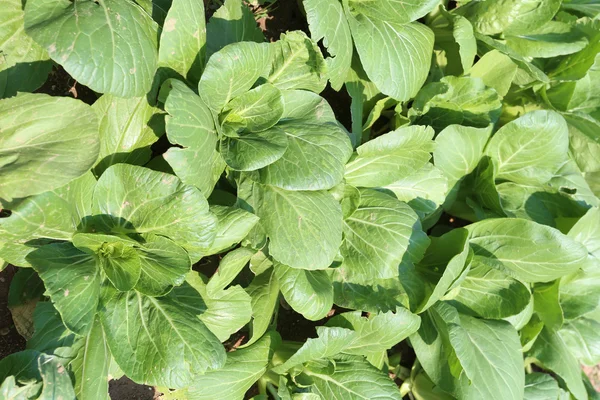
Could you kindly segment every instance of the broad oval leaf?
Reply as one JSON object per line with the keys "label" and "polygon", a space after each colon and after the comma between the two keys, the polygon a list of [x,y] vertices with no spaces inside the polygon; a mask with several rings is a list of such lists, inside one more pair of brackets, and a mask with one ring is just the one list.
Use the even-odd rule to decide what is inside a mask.
{"label": "broad oval leaf", "polygon": [[[27,2],[25,8],[25,27],[27,34],[45,49],[53,60],[63,66],[67,72],[79,82],[98,92],[111,94],[121,97],[143,96],[150,90],[157,65],[157,24],[134,2],[127,0],[103,0],[98,2],[89,0],[71,2],[60,0],[33,0]],[[93,50],[97,46],[103,50]]]}
{"label": "broad oval leaf", "polygon": [[125,99],[107,94],[98,99],[92,106],[100,121],[100,146],[99,159],[95,169],[96,174],[100,175],[111,165],[119,163],[125,163],[137,165],[142,165],[149,161],[152,153],[149,147],[155,143],[164,132],[159,123],[159,110],[149,105],[146,97],[137,97]]}
{"label": "broad oval leaf", "polygon": [[204,3],[192,0],[175,0],[169,9],[161,32],[158,59],[158,65],[168,67],[195,83],[199,81],[204,61],[206,42],[206,31]]}
{"label": "broad oval leaf", "polygon": [[243,133],[236,137],[224,137],[220,144],[220,154],[231,169],[242,171],[252,171],[263,168],[279,160],[285,153],[288,147],[288,138],[284,131],[275,125],[274,127],[261,132],[257,132]]}
{"label": "broad oval leaf", "polygon": [[348,8],[353,14],[361,14],[379,20],[404,24],[414,21],[424,16],[435,8],[438,4],[438,0],[381,0],[377,1],[367,0],[347,0]]}
{"label": "broad oval leaf", "polygon": [[319,123],[303,120],[292,120],[280,123],[276,126],[285,132],[288,139],[287,149],[281,158],[260,171],[261,182],[270,185],[289,190],[316,190],[329,189],[341,182],[344,175],[344,165],[350,157],[352,152],[352,147],[345,130],[336,124],[330,123]]}
{"label": "broad oval leaf", "polygon": [[569,145],[568,128],[564,118],[558,113],[551,111],[532,111],[505,125],[495,133],[489,142],[486,152],[497,164],[497,178],[525,184],[543,184],[548,182],[566,159]]}
{"label": "broad oval leaf", "polygon": [[171,388],[181,388],[190,385],[196,376],[209,370],[221,368],[225,362],[225,352],[220,342],[196,316],[180,306],[173,294],[158,298],[149,297],[135,291],[121,292],[105,287],[102,296],[102,310],[100,317],[111,352],[121,369],[133,380],[139,383],[164,386]]}
{"label": "broad oval leaf", "polygon": [[399,101],[405,101],[415,96],[425,81],[429,70],[434,41],[434,34],[428,27],[416,22],[405,24],[394,22],[384,21],[360,14],[355,17],[346,12],[356,47],[366,74],[381,92]]}
{"label": "broad oval leaf", "polygon": [[84,174],[96,161],[99,149],[98,136],[98,120],[93,110],[81,101],[62,97],[53,97],[43,94],[21,94],[13,98],[0,100],[0,125],[2,129],[0,136],[0,173],[2,177],[0,184],[0,199],[8,200],[30,196],[57,188]]}
{"label": "broad oval leaf", "polygon": [[587,257],[587,251],[583,246],[553,228],[530,221],[519,219],[506,218],[502,219],[489,219],[467,226],[470,233],[470,245],[474,252],[474,262],[482,263],[491,267],[498,268],[524,282],[548,282],[573,272],[582,267]]}
{"label": "broad oval leaf", "polygon": [[269,251],[273,258],[289,267],[310,270],[327,268],[333,261],[342,240],[342,213],[340,204],[328,192],[316,191],[311,192],[301,191],[288,191],[271,186],[265,186],[264,201],[258,214],[270,240]]}
{"label": "broad oval leaf", "polygon": [[344,237],[340,251],[344,259],[342,267],[342,273],[347,280],[358,283],[371,283],[378,279],[392,278],[398,276],[398,266],[403,259],[416,262],[421,259],[430,241],[422,230],[417,214],[406,204],[387,194],[365,188],[361,193],[360,205],[351,216],[345,219],[343,227]]}
{"label": "broad oval leaf", "polygon": [[417,171],[425,166],[431,157],[430,153],[434,148],[433,136],[435,132],[430,127],[418,126],[401,127],[401,128],[380,136],[358,147],[356,156],[351,159],[346,166],[345,178],[347,183],[359,187],[377,187],[389,185],[404,178],[408,178]]}
{"label": "broad oval leaf", "polygon": [[313,40],[307,37],[306,34],[300,31],[293,31],[286,34],[282,34],[280,40],[272,44],[273,50],[273,62],[272,69],[267,80],[278,88],[284,90],[286,89],[309,90],[319,94],[325,87],[327,82],[325,77],[326,71],[326,66],[320,49]]}
{"label": "broad oval leaf", "polygon": [[292,268],[276,262],[274,268],[275,274],[279,283],[281,291],[285,299],[295,311],[301,314],[309,320],[316,321],[325,317],[329,312],[333,305],[333,287],[329,271],[323,270],[311,271]]}
{"label": "broad oval leaf", "polygon": [[266,75],[270,67],[271,53],[269,45],[265,43],[261,44],[249,42],[241,42],[228,45],[210,57],[198,86],[198,91],[203,101],[213,112],[218,114],[229,101],[251,89],[259,77]]}
{"label": "broad oval leaf", "polygon": [[284,111],[281,92],[277,87],[271,84],[263,84],[236,97],[227,104],[223,112],[226,116],[223,123],[239,129],[245,129],[251,132],[256,132],[263,131],[273,126],[278,122]]}

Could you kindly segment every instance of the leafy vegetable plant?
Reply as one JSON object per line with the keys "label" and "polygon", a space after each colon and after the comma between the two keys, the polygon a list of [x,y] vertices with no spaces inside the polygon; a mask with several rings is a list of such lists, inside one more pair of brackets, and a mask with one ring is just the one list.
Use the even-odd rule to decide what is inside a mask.
{"label": "leafy vegetable plant", "polygon": [[[0,12],[0,267],[17,267],[7,298],[16,327],[27,340],[26,349],[0,359],[0,395],[8,399],[108,399],[108,380],[127,376],[135,382],[155,386],[165,399],[499,399],[593,399],[599,397],[580,366],[600,363],[600,66],[600,6],[593,0],[430,1],[394,0],[304,0],[298,3],[307,29],[288,31],[268,42],[254,17],[296,3],[226,0],[217,7],[193,0],[4,0]],[[62,71],[95,94],[93,101],[47,95],[48,73]]]}

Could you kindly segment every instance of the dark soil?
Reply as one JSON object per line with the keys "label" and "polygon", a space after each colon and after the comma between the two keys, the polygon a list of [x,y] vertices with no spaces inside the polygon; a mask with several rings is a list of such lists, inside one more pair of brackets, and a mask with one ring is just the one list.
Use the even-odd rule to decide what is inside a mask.
{"label": "dark soil", "polygon": [[150,386],[142,385],[137,384],[125,376],[117,380],[111,380],[109,383],[109,394],[112,400],[149,400],[160,399],[160,393],[156,393],[154,388]]}
{"label": "dark soil", "polygon": [[35,91],[35,93],[43,93],[55,96],[60,96],[76,98],[90,105],[94,103],[98,97],[96,93],[87,87],[80,84],[71,77],[62,67],[57,65],[52,68],[47,80],[42,87]]}
{"label": "dark soil", "polygon": [[24,338],[20,336],[16,329],[9,309],[8,308],[8,299],[9,287],[16,270],[13,266],[9,266],[0,273],[0,360],[11,354],[25,349],[25,342]]}

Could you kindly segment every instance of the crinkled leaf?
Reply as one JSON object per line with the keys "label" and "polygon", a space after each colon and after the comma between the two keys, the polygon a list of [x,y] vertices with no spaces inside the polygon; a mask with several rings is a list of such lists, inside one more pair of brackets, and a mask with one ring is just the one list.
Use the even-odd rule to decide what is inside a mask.
{"label": "crinkled leaf", "polygon": [[352,57],[353,49],[352,39],[350,31],[341,3],[336,0],[303,0],[303,3],[312,38],[317,42],[321,40],[331,56],[326,59],[328,70],[328,77],[334,90],[339,90],[344,82],[350,69]]}
{"label": "crinkled leaf", "polygon": [[166,130],[169,141],[184,148],[172,147],[163,156],[175,173],[184,183],[196,186],[206,197],[210,194],[225,166],[223,161],[216,149],[218,139],[211,112],[199,97],[193,91],[180,81],[171,80],[167,83],[170,87],[165,105],[165,109],[169,115],[166,118]]}
{"label": "crinkled leaf", "polygon": [[326,77],[327,68],[321,51],[314,41],[307,37],[302,31],[293,31],[281,35],[280,39],[272,45],[273,49],[273,62],[271,71],[268,78],[269,82],[278,88],[283,90],[288,89],[298,89],[309,90],[319,94],[325,87],[327,82]]}

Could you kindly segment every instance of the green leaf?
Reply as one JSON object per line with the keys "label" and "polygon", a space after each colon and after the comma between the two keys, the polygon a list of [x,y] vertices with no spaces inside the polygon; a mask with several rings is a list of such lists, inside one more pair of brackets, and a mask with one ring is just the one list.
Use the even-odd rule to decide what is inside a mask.
{"label": "green leaf", "polygon": [[224,113],[228,113],[222,124],[228,124],[237,127],[244,128],[251,132],[256,132],[263,131],[271,127],[277,123],[283,114],[284,110],[281,93],[276,86],[266,83],[236,97],[228,103],[225,107]]}
{"label": "green leaf", "polygon": [[[497,270],[481,264],[478,264],[471,268],[465,278],[461,283],[456,294],[451,296],[451,304],[455,305],[459,310],[465,307],[468,311],[473,313],[477,316],[488,319],[500,319],[515,315],[522,311],[529,303],[531,295],[528,288],[518,281]],[[458,305],[453,302],[458,302]]]}
{"label": "green leaf", "polygon": [[312,38],[316,42],[323,40],[324,45],[331,56],[326,59],[328,73],[328,77],[334,90],[340,90],[350,69],[352,60],[353,46],[350,29],[346,20],[342,6],[339,1],[333,0],[303,0],[303,4]]}
{"label": "green leaf", "polygon": [[69,365],[74,377],[74,389],[78,400],[109,400],[108,389],[108,373],[111,356],[103,329],[97,316],[87,336],[82,339],[82,345],[74,360]]}
{"label": "green leaf", "polygon": [[445,304],[440,303],[422,315],[422,324],[418,332],[411,336],[411,342],[424,369],[434,382],[442,389],[451,393],[457,398],[474,399],[482,398],[491,399],[523,399],[524,376],[520,342],[516,331],[507,321],[481,320],[460,314],[453,308]]}
{"label": "green leaf", "polygon": [[560,305],[560,279],[553,282],[543,283],[537,283],[534,287],[533,293],[534,299],[534,309],[540,318],[549,329],[558,330],[563,324],[564,320],[563,311]]}
{"label": "green leaf", "polygon": [[144,245],[139,247],[138,254],[140,258],[141,268],[140,278],[135,287],[135,289],[149,296],[161,296],[167,294],[173,287],[181,284],[184,280],[186,275],[191,269],[191,260],[186,250],[178,245],[173,241],[167,238],[156,235],[144,235]]}
{"label": "green leaf", "polygon": [[196,188],[182,184],[175,176],[150,170],[146,168],[122,164],[117,164],[107,169],[98,181],[94,193],[93,213],[103,215],[103,222],[109,226],[113,232],[128,233],[154,234],[167,236],[187,250],[194,261],[200,258],[201,253],[213,243],[216,227],[216,217],[210,212],[206,199]]}
{"label": "green leaf", "polygon": [[[252,314],[251,301],[251,297],[239,286],[234,286],[224,290],[220,289],[216,291],[213,287],[209,292],[204,277],[195,272],[190,272],[186,277],[186,281],[189,285],[178,287],[172,293],[180,301],[183,308],[187,308],[194,313],[219,340],[223,342],[249,322]],[[190,303],[187,299],[200,294],[202,301]]]}
{"label": "green leaf", "polygon": [[405,24],[416,20],[424,16],[435,8],[439,3],[435,0],[383,0],[376,2],[368,0],[347,0],[348,8],[352,14],[362,14],[371,18],[389,22],[395,22],[399,24]]}
{"label": "green leaf", "polygon": [[307,375],[313,382],[311,390],[322,398],[327,399],[333,399],[337,398],[353,400],[372,399],[400,400],[402,398],[396,384],[383,372],[374,367],[365,360],[356,360],[352,359],[347,361],[340,360],[335,362],[335,371],[333,372],[328,368],[323,368],[316,364],[311,365],[303,370],[303,374]]}
{"label": "green leaf", "polygon": [[457,9],[457,12],[470,20],[477,31],[483,34],[490,35],[501,33],[514,34],[526,34],[538,28],[545,26],[554,16],[560,7],[561,1],[557,0],[536,0],[532,1],[524,0],[511,0],[500,3],[492,0],[484,0],[486,1],[473,2]]}
{"label": "green leaf", "polygon": [[593,311],[600,305],[600,261],[594,257],[588,256],[585,265],[582,269],[575,272],[562,278],[560,286],[560,301],[566,319],[574,319],[584,315]]}
{"label": "green leaf", "polygon": [[167,14],[160,37],[160,44],[158,58],[158,65],[171,68],[182,76],[187,78],[195,84],[199,81],[203,65],[206,42],[206,31],[204,3],[191,0],[174,0]]}
{"label": "green leaf", "polygon": [[219,113],[229,101],[249,90],[255,84],[259,77],[266,75],[270,67],[271,53],[269,45],[249,42],[242,42],[228,45],[210,57],[198,86],[198,91],[203,102],[215,113]]}
{"label": "green leaf", "polygon": [[218,219],[215,238],[210,248],[206,253],[207,255],[219,253],[238,243],[243,240],[257,223],[259,219],[257,216],[240,208],[220,206],[210,206],[210,210]]}
{"label": "green leaf", "polygon": [[470,243],[474,253],[474,262],[481,263],[501,270],[516,278],[525,282],[548,282],[575,271],[581,267],[587,256],[585,248],[570,238],[562,234],[558,230],[526,220],[507,218],[503,219],[490,219],[467,226],[470,233]]}
{"label": "green leaf", "polygon": [[494,89],[501,96],[506,96],[514,79],[518,69],[517,65],[512,61],[510,57],[497,50],[492,50],[483,55],[472,68],[470,71],[470,76],[481,78],[485,85]]}
{"label": "green leaf", "polygon": [[256,251],[244,247],[240,247],[226,254],[219,263],[219,266],[217,270],[211,278],[206,287],[206,291],[210,296],[226,288],[235,278],[249,262],[252,257],[256,254]]}
{"label": "green leaf", "polygon": [[[98,122],[93,110],[87,105],[77,100],[67,98],[53,97],[43,94],[20,94],[16,97],[0,100],[0,124],[2,131],[0,138],[0,170],[3,177],[0,187],[0,198],[8,200],[34,195],[57,188],[84,174],[95,162],[98,155]],[[48,157],[49,153],[55,156]]]}
{"label": "green leaf", "polygon": [[526,400],[537,400],[556,399],[559,395],[559,387],[557,382],[548,374],[537,372],[526,375],[525,393],[524,398]]}
{"label": "green leaf", "polygon": [[279,283],[280,289],[285,299],[295,311],[301,314],[308,320],[315,321],[322,319],[328,314],[333,305],[333,288],[329,271],[323,270],[316,270],[314,271],[291,268],[277,262],[274,267],[275,275]]}
{"label": "green leaf", "polygon": [[[439,237],[431,237],[429,245],[422,260],[417,263],[413,268],[409,268],[402,271],[402,283],[410,299],[411,308],[420,313],[431,307],[451,289],[459,284],[469,256],[468,233],[465,229],[459,228],[451,231]],[[414,274],[413,280],[418,283],[414,286],[410,284],[411,278],[408,273]]]}
{"label": "green leaf", "polygon": [[271,186],[264,186],[264,201],[259,211],[259,216],[270,240],[269,251],[273,258],[289,267],[310,270],[327,268],[333,261],[342,240],[342,213],[340,204],[329,193],[321,191],[287,191]]}
{"label": "green leaf", "polygon": [[358,147],[357,154],[346,166],[345,182],[358,187],[379,187],[388,185],[410,176],[425,166],[431,157],[430,153],[434,148],[432,139],[434,132],[430,127],[415,126],[401,128],[378,137]]}
{"label": "green leaf", "polygon": [[96,182],[91,172],[52,192],[47,192],[27,198],[14,207],[10,207],[12,213],[10,217],[0,219],[0,253],[3,258],[14,265],[26,267],[30,265],[26,258],[28,254],[37,248],[56,240],[70,240],[71,236],[79,229],[85,227],[86,222],[83,218],[91,213],[91,196]]}
{"label": "green leaf", "polygon": [[247,348],[241,349],[228,353],[225,365],[220,370],[209,371],[203,375],[196,377],[191,386],[182,390],[171,393],[166,391],[166,399],[208,400],[217,399],[242,400],[248,390],[266,371],[272,349],[275,345],[277,338],[275,334],[266,334],[257,343]]}
{"label": "green leaf", "polygon": [[516,36],[508,36],[506,44],[525,57],[540,58],[549,58],[574,53],[585,48],[588,42],[581,32],[576,30],[572,25],[562,22],[554,21],[550,21],[543,26],[533,31],[529,31]]}
{"label": "green leaf", "polygon": [[455,73],[458,75],[469,72],[473,64],[477,51],[477,45],[472,26],[470,22],[465,18],[459,15],[449,13],[441,10],[440,14],[429,24],[435,35],[435,49],[440,49],[444,51],[445,55],[449,62],[445,67],[445,72],[449,73]]}
{"label": "green leaf", "polygon": [[454,124],[483,128],[497,121],[501,111],[501,103],[497,92],[493,89],[486,87],[482,80],[478,78],[445,76],[441,81],[428,84],[416,96],[408,115],[410,119],[421,125],[430,125],[437,131],[445,128],[449,125]]}
{"label": "green leaf", "polygon": [[400,200],[410,205],[417,213],[422,220],[434,212],[443,204],[448,192],[448,181],[440,169],[428,162],[423,168],[415,172],[415,174],[404,178],[391,184],[385,186],[384,188],[390,190]]}
{"label": "green leaf", "polygon": [[247,347],[258,341],[262,337],[269,327],[271,320],[276,309],[279,293],[279,284],[273,268],[270,268],[265,271],[255,276],[251,283],[245,290],[251,298],[252,317],[251,330],[251,335],[249,341],[242,347]]}
{"label": "green leaf", "polygon": [[243,133],[236,137],[224,137],[221,142],[220,147],[221,155],[229,167],[235,170],[244,171],[251,171],[263,168],[275,162],[283,157],[288,147],[288,138],[285,131],[276,126],[261,132],[257,132]]}
{"label": "green leaf", "polygon": [[[393,21],[384,21],[361,14],[353,16],[346,10],[347,17],[357,51],[367,75],[380,91],[387,95],[400,101],[405,101],[415,96],[427,78],[434,41],[433,32],[426,26],[416,22],[404,24]],[[411,60],[410,64],[404,61]]]}
{"label": "green leaf", "polygon": [[71,380],[71,379],[65,367],[52,357],[41,354],[37,360],[38,367],[43,383],[43,388],[37,400],[47,400],[75,398],[75,394]]}
{"label": "green leaf", "polygon": [[568,322],[558,331],[559,335],[567,346],[572,354],[581,362],[586,365],[593,366],[600,362],[600,348],[599,344],[600,334],[600,323],[594,319],[586,318],[581,318]]}
{"label": "green leaf", "polygon": [[527,355],[533,357],[540,363],[543,368],[551,370],[563,379],[567,387],[576,399],[580,400],[584,400],[588,398],[585,388],[581,379],[580,365],[569,350],[562,338],[556,333],[545,327],[541,332],[531,350]]}
{"label": "green leaf", "polygon": [[416,214],[409,206],[386,194],[374,190],[362,189],[359,208],[343,222],[344,239],[340,250],[344,260],[342,267],[344,277],[349,281],[363,284],[372,283],[377,279],[384,279],[398,276],[398,266],[402,260],[420,261],[429,243]]}
{"label": "green leaf", "polygon": [[0,11],[0,20],[5,21],[0,27],[0,50],[2,57],[0,64],[0,77],[4,76],[6,80],[4,84],[0,81],[0,98],[13,96],[20,92],[32,92],[44,83],[51,68],[52,64],[46,51],[25,34],[24,27],[24,13],[22,9],[23,3],[19,0],[7,0]]}
{"label": "green leaf", "polygon": [[433,154],[435,166],[441,170],[448,179],[448,187],[450,190],[448,203],[452,203],[459,188],[458,183],[476,168],[481,158],[486,144],[491,132],[491,127],[483,128],[468,127],[459,125],[449,125],[437,135],[435,140],[436,144]]}
{"label": "green leaf", "polygon": [[325,87],[327,83],[326,75],[327,68],[321,51],[315,42],[308,37],[301,31],[291,31],[286,34],[282,34],[279,40],[272,45],[273,49],[273,62],[271,71],[268,77],[268,81],[281,90],[292,89],[299,89],[312,91],[319,94]]}
{"label": "green leaf", "polygon": [[336,326],[352,330],[356,333],[348,340],[343,353],[348,354],[370,356],[393,347],[417,331],[420,325],[420,318],[406,309],[398,307],[394,312],[390,311],[383,313],[371,314],[368,318],[362,317],[360,311],[342,313],[332,318],[327,322],[327,326],[334,327]]}
{"label": "green leaf", "polygon": [[[227,113],[223,123],[239,129],[246,129],[251,132],[258,132],[268,129],[277,123],[283,114],[283,101],[281,95],[281,91],[276,87],[268,83],[266,83],[248,91],[230,101],[225,107],[224,113]],[[238,135],[232,135],[233,138]]]}
{"label": "green leaf", "polygon": [[498,170],[497,178],[510,180],[517,183],[530,184],[542,184],[548,182],[564,161],[568,150],[568,130],[564,119],[557,113],[550,111],[533,111],[505,125],[492,137],[487,148],[487,154],[496,161]]}
{"label": "green leaf", "polygon": [[600,144],[597,143],[600,139],[600,122],[588,115],[583,113],[574,113],[572,114],[563,114],[568,125],[570,142],[569,144],[573,160],[577,163],[578,167],[584,172],[600,171]]}
{"label": "green leaf", "polygon": [[175,173],[184,183],[195,186],[206,196],[210,195],[225,166],[225,164],[216,149],[218,139],[212,115],[210,111],[197,94],[180,81],[170,79],[166,84],[170,88],[165,105],[165,109],[169,115],[166,118],[166,130],[168,139],[172,143],[183,147],[171,147],[163,156]]}
{"label": "green leaf", "polygon": [[129,378],[139,383],[166,386],[170,388],[182,388],[192,383],[196,376],[209,370],[221,368],[225,362],[225,352],[219,341],[197,317],[180,306],[175,295],[169,295],[158,298],[149,297],[135,291],[119,292],[106,287],[102,296],[102,311],[100,316],[108,344],[113,355],[119,366]]}
{"label": "green leaf", "polygon": [[98,162],[94,171],[99,175],[111,165],[119,163],[142,165],[149,161],[152,153],[150,148],[164,132],[158,125],[159,110],[149,105],[145,97],[139,97],[124,99],[107,94],[103,96],[94,103],[92,107],[96,113],[100,122],[100,149]]}
{"label": "green leaf", "polygon": [[540,69],[535,65],[508,46],[502,42],[485,35],[477,34],[476,32],[475,36],[478,41],[478,47],[481,51],[486,53],[493,50],[496,50],[508,56],[518,67],[522,69],[532,78],[541,82],[548,83],[550,80],[548,76]]}
{"label": "green leaf", "polygon": [[596,207],[597,208],[592,208],[572,227],[567,235],[585,246],[589,253],[599,259],[600,259],[600,209]]}
{"label": "green leaf", "polygon": [[58,243],[44,246],[27,255],[28,260],[44,282],[47,292],[56,308],[60,313],[64,323],[70,330],[80,335],[85,335],[91,328],[98,305],[101,281],[100,270],[94,257],[79,250],[70,243]]}
{"label": "green leaf", "polygon": [[329,189],[340,183],[344,175],[344,166],[352,154],[352,147],[345,130],[339,125],[332,123],[320,123],[316,121],[292,120],[278,123],[277,127],[284,131],[288,139],[288,146],[281,158],[260,171],[261,182],[270,185],[289,190],[316,190]]}
{"label": "green leaf", "polygon": [[76,233],[72,239],[73,245],[83,252],[94,255],[98,263],[102,268],[107,277],[116,288],[121,291],[126,291],[132,289],[136,284],[140,277],[141,269],[141,263],[140,258],[134,249],[136,242],[129,239],[124,239],[116,236],[99,234]]}
{"label": "green leaf", "polygon": [[226,46],[230,44],[244,41],[262,43],[265,39],[263,33],[257,25],[253,14],[247,5],[241,0],[225,0],[224,5],[217,10],[210,19],[207,25],[207,58],[219,51]]}
{"label": "green leaf", "polygon": [[36,350],[56,357],[66,364],[76,357],[80,350],[81,336],[76,335],[65,327],[60,315],[51,302],[43,302],[38,302],[34,311],[34,334],[27,342],[27,349]]}
{"label": "green leaf", "polygon": [[[113,0],[68,2],[60,0],[33,0],[27,2],[25,8],[25,30],[35,41],[45,49],[53,60],[63,66],[65,70],[79,82],[98,92],[112,94],[119,97],[137,97],[145,95],[151,87],[157,64],[157,24],[136,4],[130,1]],[[92,51],[92,47],[102,49],[98,51]]]}

